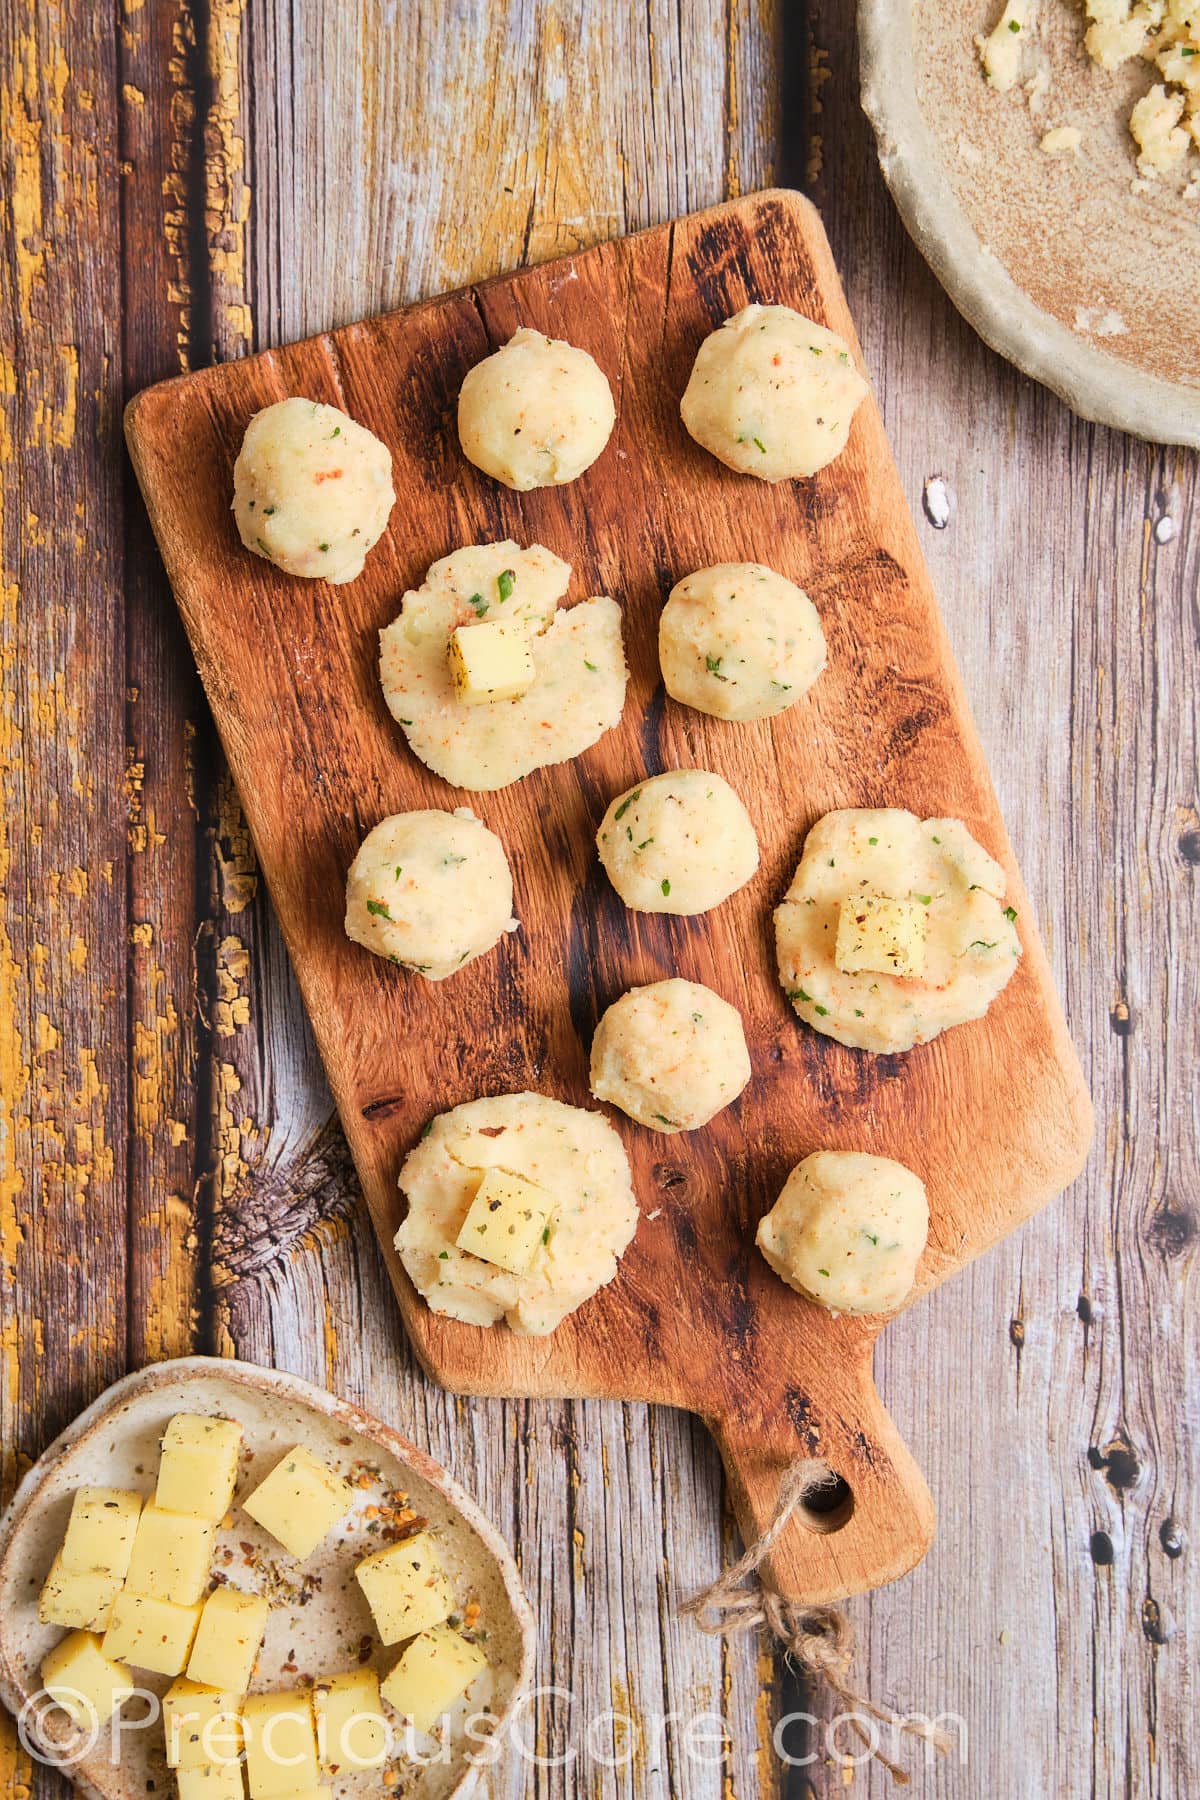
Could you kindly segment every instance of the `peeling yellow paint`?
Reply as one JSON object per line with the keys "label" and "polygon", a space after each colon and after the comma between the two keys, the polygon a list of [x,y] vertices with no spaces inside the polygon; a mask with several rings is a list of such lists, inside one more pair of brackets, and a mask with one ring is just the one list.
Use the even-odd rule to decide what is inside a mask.
{"label": "peeling yellow paint", "polygon": [[217,1035],[226,1038],[232,1037],[238,1027],[249,1023],[250,1015],[249,998],[240,985],[248,979],[250,964],[249,952],[240,938],[231,934],[223,938],[218,948],[216,962],[216,995],[213,1024]]}
{"label": "peeling yellow paint", "polygon": [[189,275],[190,262],[188,188],[190,149],[194,133],[196,109],[195,100],[188,83],[188,61],[195,44],[192,21],[176,19],[172,28],[172,50],[168,60],[168,75],[171,86],[167,140],[167,170],[162,183],[164,236],[174,275],[168,283],[166,299],[178,312],[176,334],[180,369],[188,370],[192,299]]}
{"label": "peeling yellow paint", "polygon": [[22,320],[31,322],[34,290],[44,284],[46,254],[43,233],[42,175],[43,133],[37,45],[32,35],[20,34],[15,42],[12,66],[3,85],[3,109],[11,151],[13,171],[7,206],[12,252],[16,263],[18,308]]}
{"label": "peeling yellow paint", "polygon": [[[30,408],[30,424],[26,441],[29,448],[71,448],[74,442],[78,407],[79,355],[77,347],[71,343],[57,346],[58,377],[48,392],[46,388],[32,396]],[[39,380],[50,381],[51,377],[39,374]]]}
{"label": "peeling yellow paint", "polygon": [[232,778],[226,769],[219,778],[217,796],[218,817],[215,850],[221,902],[226,911],[233,914],[243,911],[254,899],[258,886],[257,863],[250,834]]}
{"label": "peeling yellow paint", "polygon": [[[20,1112],[31,1079],[20,1028],[19,985],[20,971],[14,955],[3,905],[11,859],[8,837],[9,804],[7,791],[0,791],[0,1260],[6,1282],[15,1281],[17,1256],[24,1237],[17,1210],[25,1181],[17,1159],[16,1144]],[[13,718],[11,693],[6,687],[0,694],[0,782],[6,790],[5,778],[16,761],[18,735]],[[7,641],[15,618],[16,590],[0,589],[0,641]]]}
{"label": "peeling yellow paint", "polygon": [[778,1776],[779,1762],[774,1742],[772,1718],[772,1698],[775,1682],[775,1662],[773,1653],[761,1642],[757,1654],[757,1667],[758,1691],[754,1707],[756,1740],[755,1761],[759,1775],[760,1791],[766,1793]]}
{"label": "peeling yellow paint", "polygon": [[205,212],[218,346],[223,356],[242,355],[252,347],[253,323],[247,296],[245,226],[250,213],[251,190],[247,179],[245,145],[241,132],[240,59],[242,25],[246,0],[212,0],[209,13],[208,58],[212,97],[206,136],[205,179]]}
{"label": "peeling yellow paint", "polygon": [[326,1382],[332,1389],[336,1384],[336,1378],[338,1351],[338,1335],[328,1294],[325,1299],[323,1333]]}
{"label": "peeling yellow paint", "polygon": [[128,823],[128,839],[131,850],[138,855],[165,843],[165,835],[155,828],[153,818],[146,807],[144,790],[145,774],[145,763],[137,757],[133,746],[127,746],[124,784]]}

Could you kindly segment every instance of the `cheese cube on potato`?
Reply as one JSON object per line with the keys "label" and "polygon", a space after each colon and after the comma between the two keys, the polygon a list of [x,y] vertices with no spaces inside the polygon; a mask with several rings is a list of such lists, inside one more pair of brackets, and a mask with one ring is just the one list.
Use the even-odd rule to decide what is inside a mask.
{"label": "cheese cube on potato", "polygon": [[216,1523],[226,1515],[232,1502],[242,1436],[242,1425],[226,1419],[204,1415],[178,1414],[171,1419],[164,1434],[156,1497],[157,1507],[168,1512],[191,1515]]}
{"label": "cheese cube on potato", "polygon": [[55,1558],[39,1596],[38,1619],[43,1624],[101,1632],[106,1628],[113,1603],[121,1587],[120,1579],[101,1571],[71,1572],[63,1568],[63,1558],[61,1550]]}
{"label": "cheese cube on potato", "polygon": [[101,1639],[94,1633],[78,1630],[65,1637],[46,1655],[41,1665],[41,1685],[81,1730],[94,1729],[108,1720],[116,1709],[135,1691],[134,1678],[129,1668],[105,1654]]}
{"label": "cheese cube on potato", "polygon": [[103,1643],[104,1654],[111,1659],[130,1663],[136,1667],[171,1676],[179,1674],[186,1666],[202,1610],[200,1604],[181,1605],[157,1598],[123,1591],[115,1599]]}
{"label": "cheese cube on potato", "polygon": [[270,1610],[269,1601],[260,1596],[246,1594],[227,1586],[217,1587],[204,1603],[187,1669],[189,1679],[205,1686],[239,1694],[248,1691]]}
{"label": "cheese cube on potato", "polygon": [[128,1591],[188,1605],[200,1599],[209,1581],[215,1526],[202,1518],[165,1511],[154,1505],[148,1505],[140,1516],[125,1584]]}
{"label": "cheese cube on potato", "polygon": [[240,1713],[241,1695],[207,1688],[185,1677],[179,1677],[163,1697],[163,1722],[167,1765],[174,1769],[190,1769],[239,1761],[242,1744]]}
{"label": "cheese cube on potato", "polygon": [[372,1612],[382,1643],[391,1644],[412,1636],[447,1619],[455,1608],[451,1588],[428,1534],[421,1533],[372,1554],[357,1565],[355,1572]]}
{"label": "cheese cube on potato", "polygon": [[535,670],[527,635],[520,628],[494,621],[458,626],[451,635],[449,647],[450,672],[459,699],[470,705],[487,704],[519,698],[534,684]]}
{"label": "cheese cube on potato", "polygon": [[384,1761],[387,1751],[387,1725],[381,1711],[379,1678],[372,1668],[364,1668],[320,1679],[314,1684],[313,1699],[320,1763],[334,1775],[345,1770],[377,1767]]}
{"label": "cheese cube on potato", "polygon": [[180,1768],[175,1772],[179,1800],[244,1800],[244,1783],[241,1765],[235,1761],[216,1765]]}
{"label": "cheese cube on potato", "polygon": [[455,1241],[458,1248],[517,1275],[526,1273],[546,1236],[553,1210],[553,1199],[542,1189],[520,1177],[492,1168],[486,1170]]}
{"label": "cheese cube on potato", "polygon": [[354,1500],[355,1490],[303,1445],[295,1446],[242,1503],[245,1511],[284,1546],[298,1560],[304,1561],[344,1516]]}
{"label": "cheese cube on potato", "polygon": [[69,1573],[105,1573],[121,1581],[127,1573],[136,1527],[142,1506],[142,1496],[133,1491],[107,1487],[84,1486],[76,1490],[60,1554],[62,1568]]}
{"label": "cheese cube on potato", "polygon": [[442,1625],[417,1637],[407,1648],[381,1687],[382,1695],[396,1711],[410,1719],[417,1731],[428,1731],[488,1665],[483,1652],[451,1628]]}
{"label": "cheese cube on potato", "polygon": [[928,905],[918,900],[898,900],[866,894],[852,894],[841,902],[834,958],[837,967],[846,973],[871,972],[918,978],[924,973]]}
{"label": "cheese cube on potato", "polygon": [[276,1800],[320,1787],[312,1696],[308,1689],[251,1696],[244,1703],[243,1722],[245,1745],[245,1764],[251,1800]]}

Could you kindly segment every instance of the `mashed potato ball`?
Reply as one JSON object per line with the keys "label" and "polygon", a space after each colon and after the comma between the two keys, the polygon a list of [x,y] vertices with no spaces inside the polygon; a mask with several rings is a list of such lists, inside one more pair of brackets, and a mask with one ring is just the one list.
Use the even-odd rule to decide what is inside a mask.
{"label": "mashed potato ball", "polygon": [[523,327],[500,349],[471,369],[462,384],[457,421],[462,449],[470,462],[512,489],[523,491],[570,482],[584,472],[604,450],[616,419],[609,381],[589,354],[581,349]]}
{"label": "mashed potato ball", "polygon": [[289,574],[341,584],[354,579],[386,527],[394,501],[391,454],[386,445],[340,410],[295,396],[268,407],[250,419],[235,466],[233,510],[243,545]]}
{"label": "mashed potato ball", "polygon": [[348,876],[345,927],[348,937],[372,951],[434,980],[442,980],[494,946],[506,931],[515,927],[511,873],[502,843],[466,809],[454,812],[432,810],[403,813],[385,819],[366,836],[354,860]]}
{"label": "mashed potato ball", "polygon": [[721,903],[749,880],[758,867],[759,853],[754,828],[741,799],[721,776],[701,770],[675,770],[646,780],[613,800],[596,835],[600,859],[619,896],[631,910],[688,915],[703,913]]}
{"label": "mashed potato ball", "polygon": [[869,390],[842,338],[787,307],[750,305],[729,318],[701,344],[681,405],[682,421],[695,440],[730,468],[773,483],[818,472],[845,448],[854,412]]}
{"label": "mashed potato ball", "polygon": [[702,569],[684,578],[672,590],[660,618],[659,653],[666,690],[674,699],[716,717],[736,721],[760,719],[782,712],[804,694],[825,667],[828,651],[817,610],[804,592],[787,579],[758,563],[725,563]]}
{"label": "mashed potato ball", "polygon": [[903,1164],[885,1157],[849,1151],[820,1151],[805,1158],[792,1172],[775,1205],[760,1222],[756,1242],[770,1266],[793,1288],[834,1311],[854,1313],[882,1313],[898,1307],[911,1290],[928,1233],[928,1205],[923,1182]]}
{"label": "mashed potato ball", "polygon": [[590,1079],[593,1096],[617,1106],[641,1125],[663,1133],[696,1130],[741,1094],[752,1073],[741,1017],[735,1008],[706,986],[676,977],[629,991],[606,1010],[597,1027],[591,1051]]}

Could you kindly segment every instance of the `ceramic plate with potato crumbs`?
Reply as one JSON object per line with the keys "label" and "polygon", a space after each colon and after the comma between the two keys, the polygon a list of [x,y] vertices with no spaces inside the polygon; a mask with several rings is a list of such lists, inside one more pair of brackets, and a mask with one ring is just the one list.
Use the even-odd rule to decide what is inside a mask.
{"label": "ceramic plate with potato crumbs", "polygon": [[[497,1532],[453,1480],[424,1454],[367,1414],[290,1374],[196,1356],[154,1366],[114,1384],[53,1443],[22,1482],[0,1527],[0,1697],[15,1715],[41,1689],[43,1660],[70,1636],[61,1626],[39,1623],[38,1596],[72,1515],[73,1495],[83,1486],[125,1490],[153,1505],[164,1431],[179,1416],[231,1420],[242,1426],[233,1509],[215,1529],[211,1581],[218,1597],[237,1591],[264,1597],[271,1605],[249,1695],[325,1688],[334,1676],[374,1674],[385,1686],[409,1644],[385,1644],[355,1570],[361,1560],[396,1543],[420,1545],[438,1567],[439,1590],[452,1610],[412,1644],[461,1650],[471,1685],[449,1708],[441,1738],[418,1731],[410,1742],[426,1763],[407,1757],[403,1720],[385,1707],[393,1734],[381,1767],[321,1769],[320,1779],[333,1800],[385,1791],[406,1800],[442,1800],[475,1791],[478,1773],[468,1759],[473,1730],[481,1744],[500,1733],[532,1674],[534,1626],[514,1563]],[[133,1729],[149,1703],[135,1698],[121,1707],[120,1761],[110,1761],[110,1731],[68,1773],[83,1793],[112,1800],[174,1795],[177,1781],[167,1768],[162,1721]],[[51,1752],[73,1735],[61,1710],[37,1708],[26,1731]],[[137,1666],[133,1685],[162,1699],[173,1679]],[[252,1519],[241,1503],[258,1490],[264,1497],[254,1508],[273,1530]],[[300,1561],[281,1545],[278,1532],[308,1553]],[[304,1497],[299,1513],[289,1499],[298,1482]],[[191,1654],[202,1653],[203,1624]]]}
{"label": "ceramic plate with potato crumbs", "polygon": [[859,0],[862,104],[875,130],[883,173],[907,228],[954,303],[990,345],[1085,416],[1156,441],[1200,446],[1200,151],[1192,148],[1173,171],[1148,178],[1140,171],[1130,113],[1163,80],[1162,71],[1137,54],[1111,71],[1094,64],[1084,46],[1089,17],[1079,0],[1013,5],[1003,37],[1013,83],[1002,92],[987,80],[981,48],[1000,26],[1005,0]]}

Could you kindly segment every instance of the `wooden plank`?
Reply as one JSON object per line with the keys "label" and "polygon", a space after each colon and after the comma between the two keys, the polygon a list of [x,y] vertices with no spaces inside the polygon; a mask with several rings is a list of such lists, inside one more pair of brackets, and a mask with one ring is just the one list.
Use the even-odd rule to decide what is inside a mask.
{"label": "wooden plank", "polygon": [[[858,110],[854,34],[848,10],[822,1],[810,8],[824,166],[813,190],[839,258],[907,491],[1095,1101],[1099,1130],[1086,1173],[1069,1195],[881,1337],[876,1378],[940,1501],[939,1540],[912,1578],[859,1608],[870,1691],[964,1719],[967,1757],[917,1777],[929,1797],[993,1791],[1145,1800],[1196,1791],[1200,1776],[1195,1745],[1197,1590],[1185,1545],[1199,1530],[1196,1434],[1189,1430],[1197,1354],[1194,1075],[1198,1060],[1195,656],[1197,459],[1088,426],[986,349],[956,315],[906,238],[879,178],[870,133]],[[936,532],[920,511],[924,479],[943,475],[957,501],[950,527]],[[857,1776],[853,1791],[880,1800],[893,1789],[883,1773]],[[1159,544],[1154,526],[1172,518],[1178,535]]]}
{"label": "wooden plank", "polygon": [[3,602],[0,611],[0,784],[0,889],[4,899],[0,952],[0,1334],[6,1347],[0,1414],[7,1485],[24,1457],[121,1367],[124,1354],[125,932],[123,766],[124,665],[120,600],[119,263],[115,239],[100,230],[117,205],[113,44],[90,36],[68,55],[50,17],[5,9],[0,33],[10,53],[3,70],[3,222],[7,251],[0,323],[3,417]]}
{"label": "wooden plank", "polygon": [[[745,1529],[766,1525],[782,1472],[799,1454],[823,1454],[855,1491],[853,1514],[834,1532],[793,1531],[776,1552],[777,1579],[820,1600],[896,1577],[924,1552],[933,1520],[926,1491],[872,1394],[866,1363],[879,1321],[841,1320],[791,1299],[751,1249],[752,1228],[802,1147],[866,1143],[921,1169],[931,1190],[932,1230],[923,1286],[954,1270],[1060,1188],[1077,1170],[1091,1128],[1087,1103],[1033,931],[1020,970],[986,1021],[903,1058],[880,1063],[796,1030],[780,993],[764,911],[786,886],[804,828],[841,804],[906,803],[923,816],[954,813],[1001,855],[1004,837],[874,409],[864,405],[842,459],[801,491],[739,482],[690,444],[677,419],[677,399],[700,336],[748,299],[784,296],[852,340],[853,332],[815,214],[776,191],[523,275],[143,393],[127,413],[133,460],[236,775],[386,1255],[401,1214],[394,1184],[399,1161],[430,1114],[477,1094],[531,1086],[586,1104],[585,1039],[609,999],[656,972],[684,971],[734,998],[750,1022],[759,1075],[736,1107],[687,1140],[685,1188],[663,1180],[663,1145],[643,1131],[624,1131],[646,1219],[615,1283],[543,1343],[451,1324],[429,1313],[388,1258],[418,1355],[440,1378],[465,1391],[668,1399],[713,1421]],[[624,722],[577,762],[473,801],[516,858],[522,938],[444,985],[416,981],[367,960],[341,933],[343,875],[365,827],[388,812],[447,803],[445,786],[399,752],[377,688],[376,637],[403,582],[449,548],[508,530],[575,557],[584,591],[621,593],[633,683]],[[229,470],[247,418],[287,392],[338,400],[394,448],[400,526],[336,603],[249,562],[228,519]],[[832,643],[831,668],[805,705],[739,731],[657,702],[660,586],[681,570],[754,552],[794,575],[815,595]],[[501,501],[446,445],[441,421],[466,367],[523,320],[592,348],[621,388],[614,451],[577,486]],[[593,870],[590,838],[606,800],[645,770],[682,764],[717,769],[752,803],[764,851],[761,876],[696,928],[667,917],[630,917]],[[760,771],[770,768],[804,804],[780,807]],[[463,1016],[501,1021],[489,1034],[462,1033]],[[730,1207],[729,1169],[745,1193]],[[644,566],[648,519],[656,566]],[[241,679],[250,645],[256,679]],[[1010,868],[1011,900],[1027,912]]]}
{"label": "wooden plank", "polygon": [[[729,5],[724,35],[693,7],[656,0],[638,18],[619,7],[602,20],[556,1],[510,8],[502,33],[485,6],[423,8],[419,59],[397,56],[380,16],[326,8],[324,33],[290,30],[285,11],[259,7],[243,40],[255,121],[246,133],[253,202],[248,234],[248,285],[260,344],[277,342],[514,265],[529,243],[571,248],[722,198],[730,159],[746,192],[769,178],[777,95],[775,9],[759,0]],[[363,1212],[276,1259],[247,1271],[221,1290],[240,1352],[331,1381],[447,1458],[516,1545],[539,1608],[543,1695],[529,1724],[532,1741],[572,1755],[557,1767],[512,1766],[502,1787],[506,1795],[634,1794],[688,1781],[689,1800],[728,1800],[775,1793],[781,1770],[769,1743],[775,1708],[759,1695],[772,1666],[748,1644],[724,1647],[674,1618],[676,1599],[706,1583],[737,1543],[719,1508],[719,1465],[709,1437],[684,1414],[596,1403],[461,1402],[428,1385],[396,1334],[394,1302]],[[331,1105],[293,992],[274,956],[251,951],[252,1022],[233,1043],[261,1072],[265,1102],[248,1164],[256,1170],[260,1144],[286,1140],[276,1179],[307,1192],[306,1143],[318,1142]],[[627,1705],[647,1749],[603,1767],[583,1744],[583,1723]],[[736,1721],[722,1763],[688,1757],[689,1718],[709,1709]],[[495,118],[541,117],[544,152],[532,185],[515,126],[497,132]],[[585,164],[583,207],[559,172],[569,159]],[[320,128],[300,116],[296,95],[324,94]],[[322,248],[335,219],[341,252],[331,259]],[[576,1656],[573,1642],[585,1619],[589,1653]],[[331,210],[328,198],[342,169],[348,182]]]}
{"label": "wooden plank", "polygon": [[[4,246],[0,302],[0,1480],[5,1498],[40,1446],[122,1367],[125,1345],[125,915],[122,763],[124,679],[120,591],[120,266],[116,235],[102,231],[117,202],[116,87],[112,36],[89,31],[67,40],[48,9],[0,6],[0,232]],[[9,1793],[27,1792],[32,1770],[7,1718],[0,1729],[0,1782]]]}
{"label": "wooden plank", "polygon": [[[173,628],[165,585],[141,509],[130,505],[125,517],[126,755],[129,1020],[128,1236],[130,1245],[128,1354],[132,1366],[193,1349],[201,1294],[200,1245],[207,1231],[197,1206],[197,957],[198,808],[197,725],[204,708],[186,639]],[[188,10],[181,4],[128,10],[117,42],[122,146],[125,163],[120,216],[124,278],[121,357],[123,392],[207,360],[208,330],[203,297],[193,293],[192,160],[198,117],[199,55]]]}

